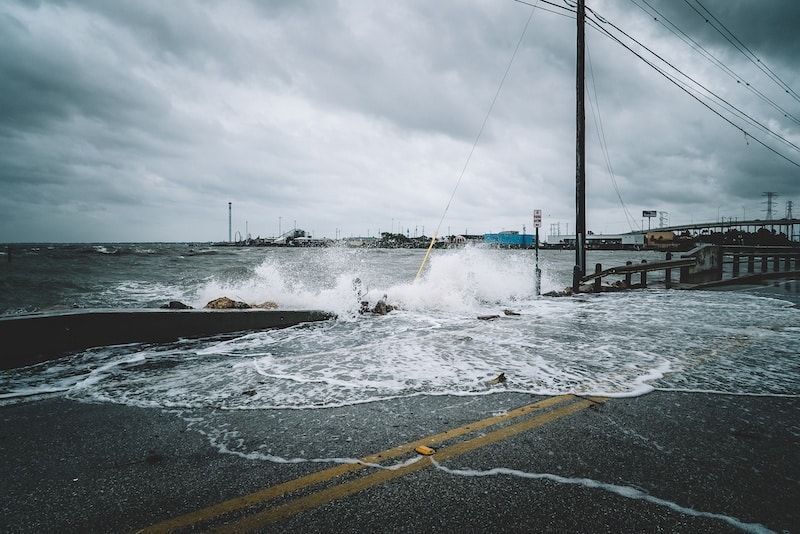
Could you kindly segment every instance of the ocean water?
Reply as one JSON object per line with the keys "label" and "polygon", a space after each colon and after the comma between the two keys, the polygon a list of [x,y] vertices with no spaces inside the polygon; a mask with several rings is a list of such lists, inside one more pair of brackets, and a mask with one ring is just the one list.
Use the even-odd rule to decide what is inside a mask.
{"label": "ocean water", "polygon": [[[800,311],[796,294],[776,290],[692,291],[653,289],[562,298],[538,297],[534,294],[534,251],[502,250],[477,247],[433,251],[419,280],[414,280],[424,255],[424,250],[205,247],[171,244],[17,246],[1,262],[0,314],[12,315],[59,307],[100,308],[153,308],[175,299],[198,308],[222,295],[255,304],[270,300],[287,309],[320,309],[337,313],[335,320],[283,329],[251,332],[232,338],[191,339],[169,344],[135,344],[91,349],[30,367],[0,372],[0,404],[34,401],[45,396],[59,395],[87,402],[106,402],[167,409],[314,409],[419,395],[477,396],[509,391],[546,395],[562,394],[636,396],[656,389],[752,395],[797,396],[800,392]],[[575,252],[542,250],[539,258],[544,292],[569,286]],[[588,252],[587,263],[608,266],[663,258],[655,252]],[[372,305],[383,296],[398,309],[382,317],[359,313],[359,292]],[[487,382],[503,372],[508,381],[493,386]],[[500,315],[495,321],[477,320],[480,315]]]}

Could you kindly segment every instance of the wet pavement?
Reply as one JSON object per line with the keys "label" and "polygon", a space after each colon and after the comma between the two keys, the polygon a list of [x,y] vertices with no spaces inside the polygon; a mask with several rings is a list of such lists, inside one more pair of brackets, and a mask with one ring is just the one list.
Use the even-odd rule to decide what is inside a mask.
{"label": "wet pavement", "polygon": [[[356,532],[800,532],[800,398],[744,396],[656,391],[638,398],[604,399],[567,396],[552,398],[503,391],[479,397],[424,396],[319,410],[206,411],[201,417],[217,418],[256,443],[267,443],[269,455],[309,460],[284,463],[221,452],[211,439],[179,412],[108,404],[87,404],[56,397],[0,408],[0,490],[4,496],[0,513],[0,526],[4,532],[102,532],[169,531]],[[418,454],[413,449],[424,442],[437,450],[431,457]]]}

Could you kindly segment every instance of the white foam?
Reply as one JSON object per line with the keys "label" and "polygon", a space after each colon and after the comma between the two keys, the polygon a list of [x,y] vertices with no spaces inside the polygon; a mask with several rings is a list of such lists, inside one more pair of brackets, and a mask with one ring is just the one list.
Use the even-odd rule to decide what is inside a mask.
{"label": "white foam", "polygon": [[[534,297],[532,253],[469,248],[434,252],[419,281],[413,280],[425,251],[390,251],[353,249],[240,251],[220,259],[225,269],[182,292],[192,293],[195,307],[223,295],[255,304],[269,300],[284,308],[330,309],[340,315],[337,320],[282,329],[252,332],[228,340],[191,340],[165,345],[134,345],[91,350],[67,359],[0,374],[0,399],[63,392],[74,398],[160,407],[215,407],[227,409],[314,408],[370,402],[413,395],[482,395],[497,391],[515,391],[541,395],[572,393],[584,395],[637,396],[654,389],[715,391],[734,394],[799,395],[800,373],[793,359],[799,348],[800,311],[787,303],[740,293],[649,290],[568,298]],[[359,296],[372,304],[385,295],[398,309],[385,316],[359,315]],[[570,272],[571,257],[556,255],[541,263],[546,277],[556,280]],[[120,284],[119,294],[145,294],[149,291],[132,282]],[[509,381],[490,387],[485,382],[503,371]],[[477,315],[498,315],[494,321],[479,321]],[[520,315],[505,316],[503,309],[511,309]]]}

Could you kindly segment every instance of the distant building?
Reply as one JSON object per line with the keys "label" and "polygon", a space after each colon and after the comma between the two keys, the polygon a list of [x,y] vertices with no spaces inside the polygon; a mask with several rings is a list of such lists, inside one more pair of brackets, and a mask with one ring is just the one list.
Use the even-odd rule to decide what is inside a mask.
{"label": "distant building", "polygon": [[520,234],[516,231],[505,231],[495,234],[484,234],[483,239],[484,243],[493,246],[504,248],[529,248],[534,246],[534,234]]}
{"label": "distant building", "polygon": [[680,243],[674,232],[670,231],[652,231],[647,233],[647,244],[649,248],[660,249],[669,249],[678,248]]}

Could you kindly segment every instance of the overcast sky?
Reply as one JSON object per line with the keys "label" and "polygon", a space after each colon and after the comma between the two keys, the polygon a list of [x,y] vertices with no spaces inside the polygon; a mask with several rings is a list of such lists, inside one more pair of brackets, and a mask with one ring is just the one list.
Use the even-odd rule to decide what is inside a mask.
{"label": "overcast sky", "polygon": [[[228,201],[233,205],[233,232],[265,237],[296,226],[321,237],[374,235],[388,231],[432,235],[441,220],[440,235],[533,229],[532,210],[543,209],[543,237],[558,223],[563,234],[575,229],[575,16],[569,11],[531,0],[538,8],[511,0],[353,0],[219,1],[5,0],[0,6],[0,242],[222,241],[228,239]],[[703,95],[701,104],[598,29],[587,26],[587,228],[596,233],[626,232],[643,225],[642,210],[665,212],[671,224],[766,216],[765,191],[777,192],[772,217],[785,217],[788,201],[795,201],[793,216],[800,216],[800,141],[800,31],[800,2],[793,0],[587,0],[602,26],[652,62],[655,57],[619,33],[624,31],[729,104],[739,116]],[[699,14],[704,8],[729,31],[728,40]],[[754,53],[758,61],[750,61],[729,40]]]}

